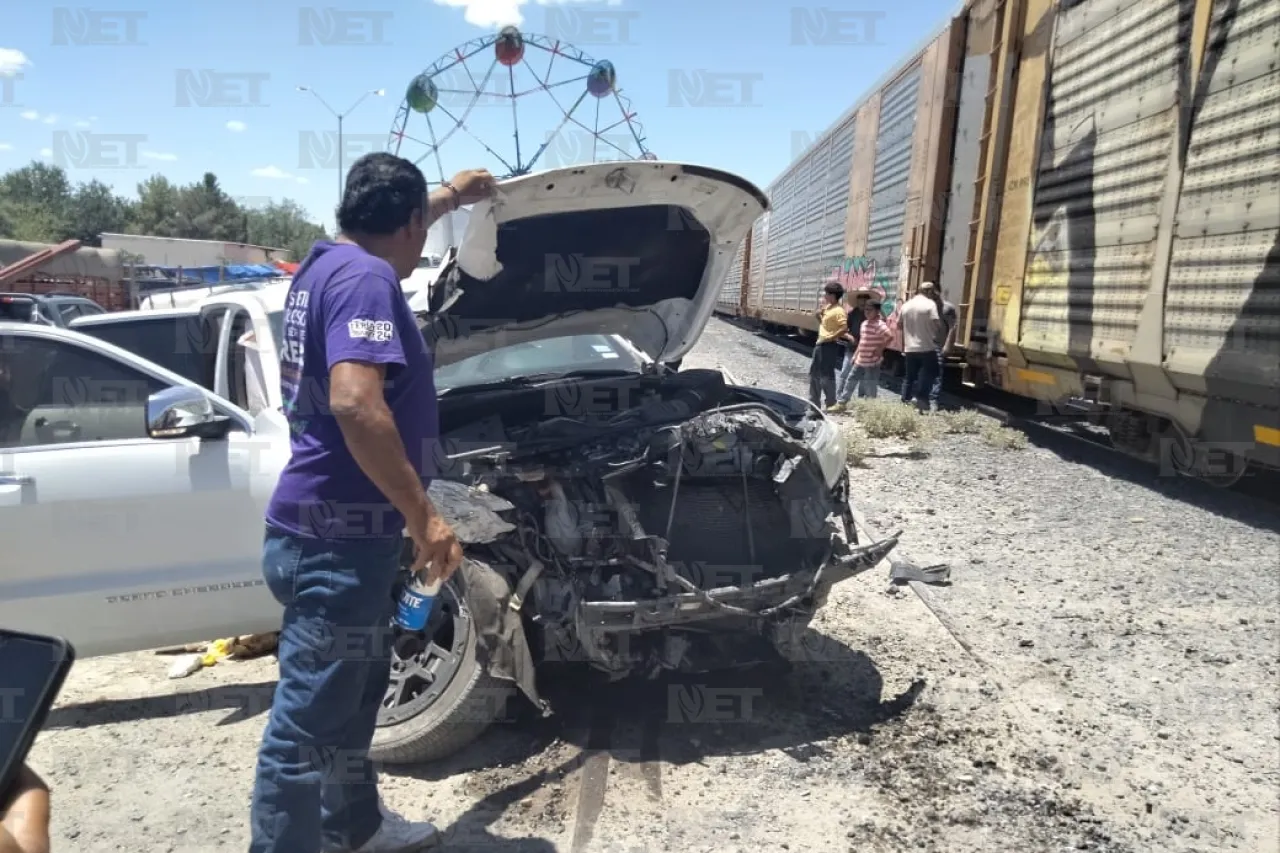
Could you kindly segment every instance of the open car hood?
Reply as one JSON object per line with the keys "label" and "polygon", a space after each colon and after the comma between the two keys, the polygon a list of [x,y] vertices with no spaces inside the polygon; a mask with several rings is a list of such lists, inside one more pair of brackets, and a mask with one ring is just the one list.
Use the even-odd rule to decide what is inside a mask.
{"label": "open car hood", "polygon": [[434,286],[409,300],[440,366],[501,347],[541,339],[580,334],[617,334],[659,363],[678,359],[690,350],[704,329],[736,251],[756,218],[768,209],[768,199],[758,187],[733,174],[700,166],[656,161],[624,161],[575,166],[524,176],[499,183],[494,199],[474,205],[462,243],[445,258]]}

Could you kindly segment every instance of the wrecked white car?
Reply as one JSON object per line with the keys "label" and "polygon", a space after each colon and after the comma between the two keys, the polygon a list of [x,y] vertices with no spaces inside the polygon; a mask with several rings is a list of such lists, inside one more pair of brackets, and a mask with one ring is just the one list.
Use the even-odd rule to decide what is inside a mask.
{"label": "wrecked white car", "polygon": [[483,729],[504,681],[539,703],[535,668],[544,661],[582,661],[618,677],[734,667],[774,658],[806,626],[834,583],[877,564],[897,540],[858,548],[849,505],[844,441],[834,424],[807,402],[786,394],[730,385],[720,370],[675,370],[668,367],[690,350],[704,329],[734,250],[768,202],[759,189],[730,174],[688,165],[642,163],[580,167],[511,181],[493,206],[476,206],[462,248],[442,269],[419,320],[437,360],[444,477],[435,494],[465,545],[468,558],[444,601],[447,615],[429,637],[403,638],[374,749],[383,760],[427,759],[454,750]]}
{"label": "wrecked white car", "polygon": [[[733,385],[720,370],[676,369],[703,331],[733,252],[768,202],[760,190],[734,175],[690,165],[636,161],[573,167],[503,182],[494,203],[477,206],[459,252],[446,259],[431,291],[412,300],[436,359],[441,425],[440,473],[429,491],[464,543],[467,560],[441,595],[438,615],[421,634],[398,633],[392,682],[374,739],[374,758],[394,763],[437,758],[465,746],[503,712],[501,698],[520,693],[539,706],[538,666],[547,662],[578,661],[617,676],[725,669],[778,658],[805,628],[836,582],[877,565],[897,540],[859,545],[852,522],[844,442],[836,426],[808,402],[787,394]],[[267,384],[275,402],[250,415],[235,390],[245,385],[234,342],[252,331],[259,346],[274,352],[279,325],[269,307],[209,304],[198,326],[203,359],[192,359],[187,380],[132,353],[74,331],[2,328],[0,354],[66,347],[78,350],[73,366],[91,354],[96,376],[145,376],[143,396],[98,398],[99,384],[76,384],[76,398],[17,411],[0,486],[0,527],[8,550],[0,562],[0,625],[66,635],[86,656],[279,628],[277,607],[260,580],[261,510],[289,450],[275,382]],[[78,536],[57,538],[56,529],[74,522]],[[109,458],[102,445],[120,445],[129,452]],[[199,384],[207,406],[191,397]]]}

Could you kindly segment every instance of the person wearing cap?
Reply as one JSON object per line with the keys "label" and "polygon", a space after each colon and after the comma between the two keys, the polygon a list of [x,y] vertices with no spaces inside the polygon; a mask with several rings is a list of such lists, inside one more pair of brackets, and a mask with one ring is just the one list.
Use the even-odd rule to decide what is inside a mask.
{"label": "person wearing cap", "polygon": [[901,306],[900,323],[903,333],[903,348],[906,372],[901,394],[902,403],[908,403],[914,401],[921,411],[927,411],[930,393],[938,367],[938,342],[945,333],[945,325],[934,297],[937,288],[933,281],[925,281],[920,286],[918,293]]}
{"label": "person wearing cap", "polygon": [[819,307],[815,312],[819,322],[818,338],[813,353],[810,369],[810,401],[821,410],[824,396],[828,406],[836,404],[836,374],[840,368],[844,350],[843,342],[848,331],[848,317],[841,304],[844,294],[844,288],[838,281],[828,280],[824,285]]}
{"label": "person wearing cap", "polygon": [[880,369],[884,353],[893,338],[892,331],[884,320],[881,300],[876,296],[870,296],[864,308],[866,318],[861,325],[858,336],[858,344],[852,356],[851,380],[840,394],[835,405],[827,409],[828,413],[839,414],[845,412],[850,401],[855,392],[859,398],[873,398],[877,396]]}

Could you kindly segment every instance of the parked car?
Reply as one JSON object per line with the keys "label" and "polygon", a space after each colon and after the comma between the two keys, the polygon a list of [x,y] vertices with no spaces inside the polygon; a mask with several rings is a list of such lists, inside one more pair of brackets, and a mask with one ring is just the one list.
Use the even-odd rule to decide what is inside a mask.
{"label": "parked car", "polygon": [[216,330],[198,307],[179,307],[104,313],[76,318],[68,324],[71,329],[104,340],[196,383],[211,389],[216,367],[216,352],[206,342],[216,340]]}
{"label": "parked car", "polygon": [[55,326],[64,327],[77,317],[102,314],[106,310],[93,300],[71,294],[0,293],[0,320],[39,323]]}
{"label": "parked car", "polygon": [[[574,167],[504,182],[499,203],[472,215],[490,218],[497,255],[463,251],[447,259],[419,322],[437,358],[441,421],[440,474],[429,491],[462,540],[467,559],[440,595],[441,617],[417,635],[397,630],[394,673],[374,741],[374,758],[400,763],[444,756],[477,737],[517,691],[539,705],[537,667],[552,661],[583,662],[618,677],[661,670],[706,671],[772,659],[795,642],[837,581],[875,566],[897,539],[860,546],[853,528],[844,440],[835,425],[807,400],[734,384],[719,370],[672,370],[705,328],[730,256],[767,201],[756,187],[726,172],[668,163],[609,164]],[[249,328],[274,352],[281,326],[262,305],[214,299],[200,309],[215,331],[204,341],[215,371],[201,383],[109,342],[80,332],[19,324],[0,325],[0,364],[9,387],[0,499],[0,625],[68,636],[85,656],[278,629],[280,615],[259,574],[263,510],[289,452],[288,423],[274,404],[252,415],[234,401],[237,368],[231,344]],[[614,277],[584,268],[604,263]]]}

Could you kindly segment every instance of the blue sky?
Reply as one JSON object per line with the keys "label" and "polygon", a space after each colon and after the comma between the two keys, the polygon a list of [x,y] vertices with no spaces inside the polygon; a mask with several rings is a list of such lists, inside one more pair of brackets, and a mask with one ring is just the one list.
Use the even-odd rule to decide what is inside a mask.
{"label": "blue sky", "polygon": [[[614,63],[618,87],[643,127],[644,146],[662,159],[699,162],[737,172],[765,186],[885,73],[906,59],[959,7],[955,0],[806,5],[770,0],[646,0],[531,2],[523,0],[336,0],[337,6],[300,6],[287,2],[115,0],[88,8],[38,0],[8,6],[0,42],[0,171],[42,158],[66,167],[73,181],[98,178],[130,196],[139,180],[157,171],[182,184],[212,170],[229,193],[248,203],[292,197],[329,228],[338,190],[334,116],[304,86],[344,113],[369,90],[386,90],[363,101],[344,120],[346,158],[386,147],[409,82],[458,46],[494,33],[505,23],[570,44],[590,58]],[[493,64],[489,50],[437,75],[440,106],[427,115],[411,113],[400,153],[420,162],[431,180],[439,177],[428,134],[442,135],[467,121],[436,149],[446,173],[478,165],[502,174],[551,138],[535,169],[591,160],[593,145],[601,146],[595,159],[640,154],[616,97],[586,98],[571,112],[574,120],[556,133],[566,111],[582,94],[588,66],[528,42],[515,81],[517,114],[513,122],[507,69],[498,65],[486,86],[481,84]],[[522,157],[517,161],[513,128],[518,128]],[[542,91],[534,73],[553,85]]]}

